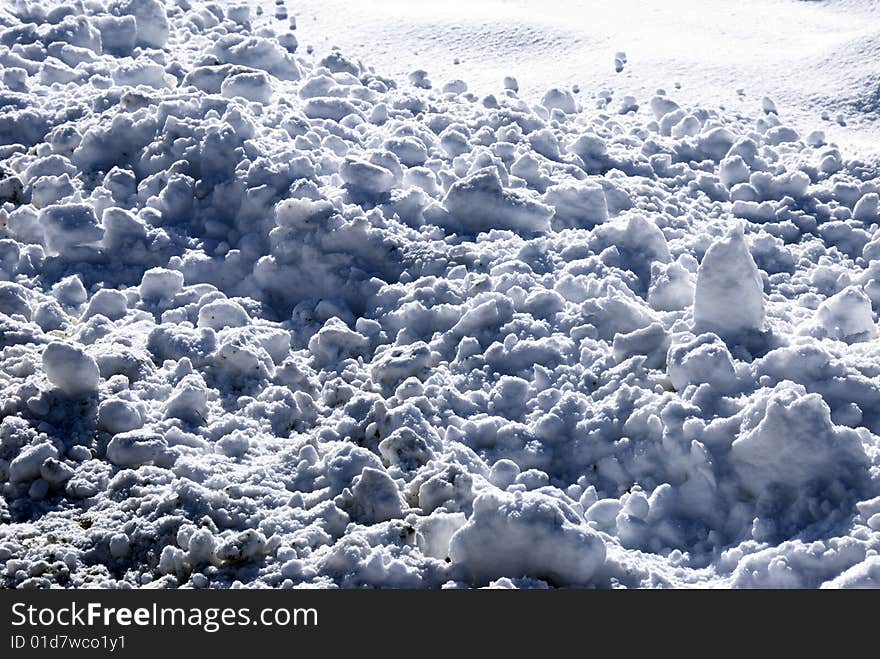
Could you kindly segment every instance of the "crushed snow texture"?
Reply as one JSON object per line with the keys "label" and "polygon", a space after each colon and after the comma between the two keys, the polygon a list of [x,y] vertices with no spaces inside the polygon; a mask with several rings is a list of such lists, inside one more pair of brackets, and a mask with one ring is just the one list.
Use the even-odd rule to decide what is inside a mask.
{"label": "crushed snow texture", "polygon": [[60,4],[21,0],[0,10],[0,587],[600,587],[871,587],[880,582],[880,353],[876,317],[880,296],[877,166],[852,159],[817,133],[802,137],[766,102],[749,118],[677,103],[667,95],[627,100],[619,113],[590,90],[548,89],[540,105],[521,100],[512,77],[480,99],[460,80],[433,83],[423,70],[396,81],[337,51],[312,53],[243,7],[193,1],[133,0]]}

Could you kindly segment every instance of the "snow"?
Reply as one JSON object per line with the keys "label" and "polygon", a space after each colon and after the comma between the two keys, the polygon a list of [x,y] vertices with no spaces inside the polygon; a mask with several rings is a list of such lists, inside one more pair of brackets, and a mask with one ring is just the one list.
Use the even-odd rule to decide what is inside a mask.
{"label": "snow", "polygon": [[42,367],[50,383],[65,393],[72,396],[81,396],[97,392],[100,377],[97,364],[94,359],[79,347],[65,343],[54,341],[46,346],[42,354]]}
{"label": "snow", "polygon": [[742,224],[737,224],[727,235],[713,243],[706,252],[698,269],[695,289],[693,313],[695,327],[701,330],[711,330],[728,335],[749,332],[759,332],[765,328],[765,306],[762,280],[745,238]]}
{"label": "snow", "polygon": [[0,529],[0,587],[347,588],[877,587],[880,544],[880,333],[880,170],[876,156],[876,103],[866,82],[876,77],[876,6],[868,1],[678,3],[675,8],[565,0],[549,11],[532,2],[404,3],[394,0],[237,4],[160,0],[99,0],[87,3],[21,2],[0,8]]}
{"label": "snow", "polygon": [[599,535],[573,510],[555,498],[542,494],[516,492],[512,494],[500,493],[485,493],[476,498],[473,505],[473,514],[466,523],[453,534],[449,542],[450,559],[460,562],[477,583],[486,583],[495,578],[512,575],[542,579],[555,586],[588,585],[605,560],[605,547]]}

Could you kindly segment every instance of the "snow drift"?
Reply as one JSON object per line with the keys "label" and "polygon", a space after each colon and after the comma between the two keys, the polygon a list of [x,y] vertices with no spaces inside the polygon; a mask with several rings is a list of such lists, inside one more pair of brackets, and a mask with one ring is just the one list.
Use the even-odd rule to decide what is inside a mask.
{"label": "snow drift", "polygon": [[876,345],[880,280],[877,165],[854,160],[819,133],[801,135],[766,101],[749,117],[677,102],[672,94],[616,98],[599,90],[550,89],[537,104],[519,97],[516,80],[499,80],[496,93],[476,96],[461,80],[432,82],[425,72],[394,80],[340,51],[310,52],[285,24],[280,31],[246,7],[187,1],[129,0],[66,4],[17,2],[0,10],[0,558],[2,587],[626,587],[691,585],[817,587],[876,586],[880,545],[880,357]]}

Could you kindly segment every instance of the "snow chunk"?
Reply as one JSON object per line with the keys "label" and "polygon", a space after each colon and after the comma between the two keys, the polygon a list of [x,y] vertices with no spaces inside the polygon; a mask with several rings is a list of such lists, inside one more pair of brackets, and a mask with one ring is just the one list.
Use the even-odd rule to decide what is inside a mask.
{"label": "snow chunk", "polygon": [[280,227],[301,229],[305,230],[318,228],[325,221],[332,216],[335,210],[332,204],[326,200],[299,199],[294,198],[281,201],[275,207],[275,222]]}
{"label": "snow chunk", "polygon": [[43,229],[48,249],[63,256],[76,256],[76,248],[96,243],[103,238],[104,230],[100,225],[91,206],[84,204],[69,204],[65,205],[51,205],[41,210],[39,216],[39,223]]}
{"label": "snow chunk", "polygon": [[247,327],[250,323],[250,317],[246,310],[236,300],[224,299],[220,299],[209,302],[200,308],[198,316],[198,327],[219,330],[229,327]]}
{"label": "snow chunk", "polygon": [[353,519],[368,523],[375,523],[403,517],[404,504],[394,480],[383,470],[370,467],[365,467],[351,489],[351,499],[347,501],[346,492],[340,498],[341,508],[347,512]]}
{"label": "snow chunk", "polygon": [[864,476],[868,460],[858,433],[851,429],[833,425],[829,405],[817,394],[808,394],[803,386],[784,380],[771,390],[765,390],[756,396],[745,410],[740,435],[731,446],[731,457],[742,485],[756,496],[772,484],[800,488],[815,482],[828,482],[839,479],[852,484]]}
{"label": "snow chunk", "polygon": [[371,376],[374,381],[387,387],[392,387],[402,380],[409,377],[425,377],[428,373],[430,367],[436,363],[436,358],[428,345],[423,342],[419,341],[403,346],[394,346],[376,355],[371,366]]}
{"label": "snow chunk", "polygon": [[550,88],[544,95],[542,101],[542,105],[549,110],[558,109],[567,114],[575,113],[577,109],[576,103],[573,94],[567,90],[556,88]]}
{"label": "snow chunk", "polygon": [[876,193],[868,193],[861,197],[855,205],[853,209],[853,219],[867,223],[877,222],[880,217],[880,196]]}
{"label": "snow chunk", "polygon": [[174,77],[166,73],[162,66],[150,60],[143,58],[119,65],[112,73],[114,83],[121,86],[135,86],[142,85],[158,89],[173,88],[176,84]]}
{"label": "snow chunk", "polygon": [[737,380],[733,359],[724,342],[714,333],[706,333],[695,337],[689,334],[675,337],[667,356],[667,368],[669,377],[676,390],[681,391],[690,385],[708,384],[718,391],[725,393],[734,390],[737,385]]}
{"label": "snow chunk", "polygon": [[31,292],[23,286],[12,282],[0,281],[0,312],[9,316],[18,315],[22,316],[27,320],[31,320],[32,316],[32,311],[30,302]]}
{"label": "snow chunk", "polygon": [[147,348],[154,360],[160,363],[166,359],[177,360],[187,356],[195,366],[200,366],[204,364],[208,357],[217,348],[217,337],[213,329],[203,328],[197,330],[174,324],[166,323],[151,330],[147,340]]}
{"label": "snow chunk", "polygon": [[482,583],[501,577],[532,577],[546,580],[557,586],[587,586],[604,563],[606,553],[603,541],[569,506],[557,499],[538,492],[508,493],[493,490],[481,493],[474,501],[472,517],[451,537],[449,554],[454,563],[461,564],[475,581]]}
{"label": "snow chunk", "polygon": [[645,367],[650,368],[661,368],[665,363],[668,350],[670,346],[670,336],[660,323],[653,323],[649,326],[624,334],[615,334],[613,341],[613,355],[618,364],[635,355],[642,355],[646,356]]}
{"label": "snow chunk", "polygon": [[175,387],[165,406],[164,418],[175,418],[197,424],[205,421],[207,412],[207,387],[201,376],[197,374],[191,374],[184,377]]}
{"label": "snow chunk", "polygon": [[74,469],[68,465],[53,457],[48,457],[42,463],[40,469],[40,474],[41,478],[52,486],[57,486],[69,480],[75,473]]}
{"label": "snow chunk", "polygon": [[125,55],[131,53],[137,42],[138,35],[137,26],[137,19],[131,15],[122,16],[103,15],[91,17],[90,21],[98,30],[101,34],[102,47],[105,53],[111,53],[119,55]]}
{"label": "snow chunk", "polygon": [[45,348],[42,358],[43,368],[49,381],[65,393],[72,396],[86,396],[96,391],[100,380],[99,370],[96,361],[79,347],[56,341],[51,343]]}
{"label": "snow chunk", "polygon": [[181,289],[184,282],[184,278],[181,272],[158,267],[145,271],[142,277],[139,290],[142,299],[147,300],[168,300],[174,297]]}
{"label": "snow chunk", "polygon": [[262,70],[282,80],[298,81],[302,74],[295,57],[284,48],[277,41],[258,36],[243,36],[239,34],[228,34],[218,39],[211,50],[222,64],[236,64]]}
{"label": "snow chunk", "polygon": [[650,99],[650,107],[655,119],[659,120],[668,114],[674,112],[679,109],[679,105],[667,97],[658,95]]}
{"label": "snow chunk", "polygon": [[320,365],[335,364],[345,357],[353,357],[364,352],[369,343],[368,338],[351,329],[340,319],[334,316],[327,320],[323,327],[310,339],[308,345],[309,351],[313,357],[315,364]]}
{"label": "snow chunk", "polygon": [[159,434],[145,430],[133,430],[115,435],[107,447],[107,459],[116,466],[128,468],[135,467],[152,462],[166,450],[166,440]]}
{"label": "snow chunk", "polygon": [[409,427],[402,427],[395,430],[379,444],[378,448],[384,462],[390,465],[396,465],[405,470],[416,469],[428,463],[433,456],[433,452],[425,440]]}
{"label": "snow chunk", "polygon": [[111,289],[101,289],[92,297],[82,317],[83,321],[98,315],[102,315],[111,320],[117,320],[125,317],[127,310],[127,299],[124,293],[120,291]]}
{"label": "snow chunk", "polygon": [[549,187],[543,197],[543,201],[554,209],[554,220],[558,220],[559,228],[573,227],[578,228],[588,228],[606,221],[608,217],[608,209],[603,187],[594,181],[588,180],[581,180],[562,183]]}
{"label": "snow chunk", "polygon": [[423,518],[419,521],[416,534],[416,543],[423,555],[443,560],[447,559],[449,552],[449,542],[454,533],[466,523],[467,519],[463,513],[457,512],[450,513],[442,511],[434,511],[429,517]]}
{"label": "snow chunk", "polygon": [[551,208],[526,196],[517,191],[503,189],[496,167],[487,167],[479,170],[467,177],[457,181],[451,186],[444,199],[443,204],[449,213],[449,217],[444,219],[446,226],[453,230],[472,234],[496,228],[533,232],[547,231],[549,227],[549,220],[553,212]]}
{"label": "snow chunk", "polygon": [[373,196],[381,196],[391,190],[395,183],[394,174],[388,169],[380,165],[363,159],[347,158],[340,167],[339,173],[349,189]]}
{"label": "snow chunk", "polygon": [[112,434],[122,433],[142,427],[143,421],[136,405],[129,401],[117,398],[113,398],[103,401],[100,405],[98,411],[98,425]]}
{"label": "snow chunk", "polygon": [[46,460],[58,458],[58,451],[51,443],[42,442],[25,448],[9,463],[9,479],[12,483],[29,481],[39,477],[41,468]]}
{"label": "snow chunk", "polygon": [[648,294],[648,302],[652,309],[659,311],[674,311],[683,309],[688,307],[693,303],[695,287],[691,273],[678,261],[667,264],[654,261],[651,265],[651,282]]}
{"label": "snow chunk", "polygon": [[224,79],[220,87],[221,95],[226,98],[241,97],[249,101],[265,104],[270,102],[272,94],[272,86],[268,75],[262,71],[254,71],[252,72],[244,72],[232,75]]}
{"label": "snow chunk", "polygon": [[873,555],[868,557],[863,561],[851,567],[833,579],[822,584],[821,589],[876,589],[880,588],[880,556]]}
{"label": "snow chunk", "polygon": [[711,159],[717,161],[721,161],[728,153],[736,140],[735,136],[729,129],[722,127],[715,127],[698,136],[698,145],[702,154]]}
{"label": "snow chunk", "polygon": [[868,297],[859,287],[849,286],[821,303],[815,316],[818,327],[817,334],[850,343],[872,340],[878,336],[878,330],[873,318],[871,301]]}
{"label": "snow chunk", "polygon": [[136,23],[136,32],[137,44],[151,48],[161,48],[165,46],[169,36],[169,23],[164,7],[158,0],[116,0],[109,5],[109,12],[117,17],[134,16]]}
{"label": "snow chunk", "polygon": [[330,97],[315,97],[307,100],[303,108],[303,112],[308,118],[315,119],[330,119],[338,122],[348,115],[359,114],[357,108],[350,102],[340,98]]}
{"label": "snow chunk", "polygon": [[269,379],[274,371],[274,364],[269,354],[246,328],[230,329],[223,333],[218,349],[212,356],[212,360],[217,377],[232,382],[239,382],[254,379]]}
{"label": "snow chunk", "polygon": [[742,224],[737,224],[726,236],[713,243],[707,251],[698,270],[694,302],[694,327],[700,330],[714,331],[724,338],[747,332],[763,330],[765,319],[763,283],[744,236]]}
{"label": "snow chunk", "polygon": [[69,306],[78,306],[84,303],[87,299],[88,295],[82,282],[78,275],[71,275],[62,279],[52,287],[52,294],[59,303]]}

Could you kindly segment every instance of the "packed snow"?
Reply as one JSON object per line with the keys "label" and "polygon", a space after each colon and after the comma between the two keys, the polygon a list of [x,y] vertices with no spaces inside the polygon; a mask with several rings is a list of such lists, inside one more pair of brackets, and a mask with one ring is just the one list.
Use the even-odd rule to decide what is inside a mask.
{"label": "packed snow", "polygon": [[16,588],[362,588],[877,587],[880,583],[880,353],[876,312],[880,301],[880,166],[820,119],[787,111],[795,98],[744,94],[736,112],[673,87],[644,89],[645,45],[620,43],[605,64],[618,83],[590,86],[509,68],[487,90],[461,62],[386,72],[357,47],[337,49],[304,35],[293,6],[177,0],[13,1],[0,8],[0,587]]}

